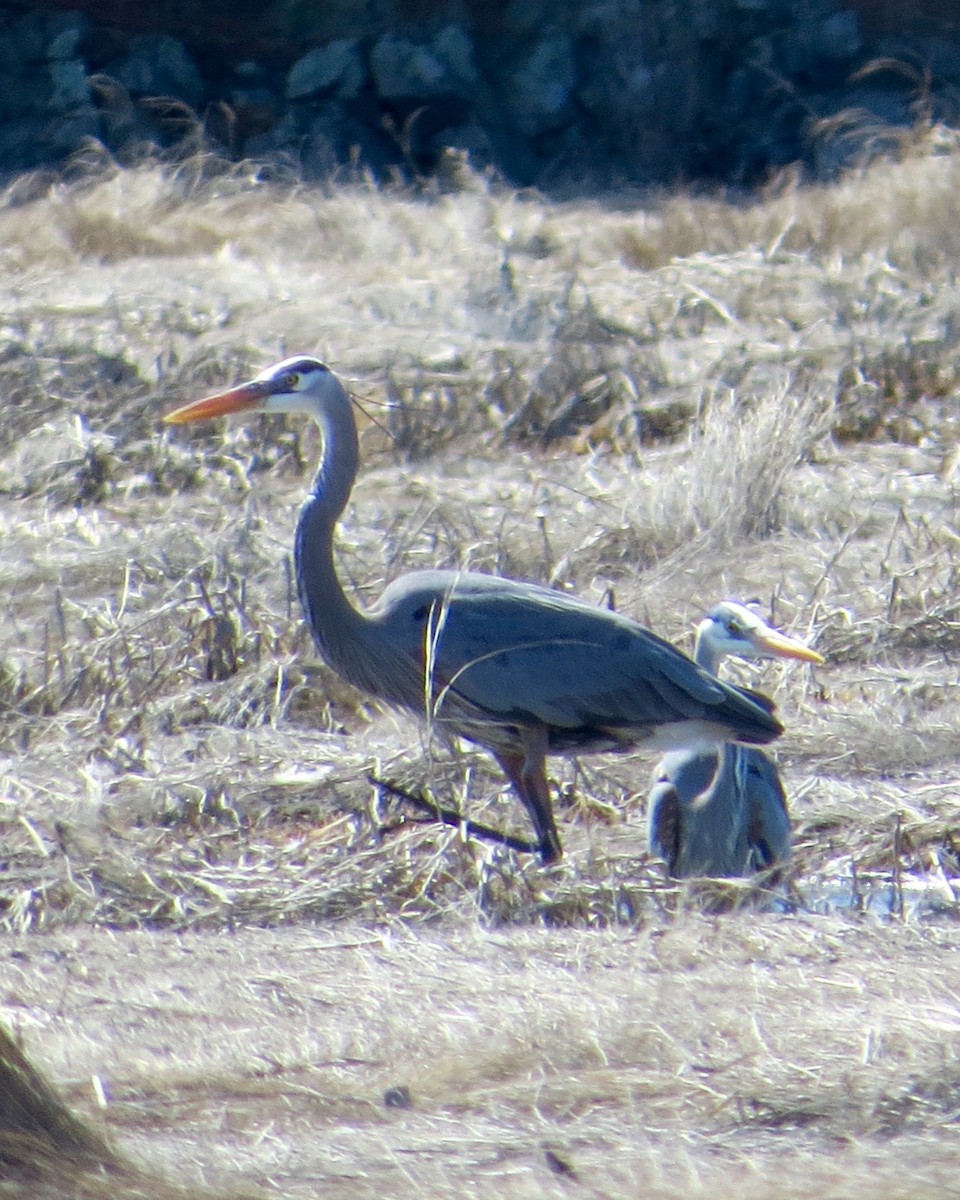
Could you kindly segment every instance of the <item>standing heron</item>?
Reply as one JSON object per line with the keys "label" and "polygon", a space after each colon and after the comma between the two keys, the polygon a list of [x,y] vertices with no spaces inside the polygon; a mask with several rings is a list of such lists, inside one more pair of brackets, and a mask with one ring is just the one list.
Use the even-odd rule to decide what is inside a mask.
{"label": "standing heron", "polygon": [[[671,877],[707,876],[722,877],[743,876],[771,868],[789,854],[791,830],[784,789],[775,764],[761,750],[729,744],[704,751],[679,750],[666,754],[656,770],[649,803],[649,842],[651,851],[666,860]],[[747,658],[789,658],[819,664],[825,661],[816,651],[772,628],[751,610],[729,600],[716,605],[697,628],[694,661],[715,676],[725,655]]]}
{"label": "standing heron", "polygon": [[553,863],[562,856],[544,767],[547,753],[616,751],[642,744],[661,751],[680,748],[706,750],[731,740],[764,745],[783,732],[768,699],[722,682],[665,641],[625,617],[553,590],[485,574],[453,570],[422,570],[396,579],[367,612],[358,611],[345,595],[334,567],[333,534],[355,481],[359,457],[358,434],[351,399],[338,378],[315,358],[296,356],[267,369],[250,381],[177,409],[164,419],[174,425],[238,412],[299,413],[312,417],[321,430],[322,452],[313,488],[301,511],[295,537],[295,567],[301,605],[320,655],[345,680],[382,700],[417,713],[445,737],[459,736],[487,748],[502,768],[531,817],[542,862]]}

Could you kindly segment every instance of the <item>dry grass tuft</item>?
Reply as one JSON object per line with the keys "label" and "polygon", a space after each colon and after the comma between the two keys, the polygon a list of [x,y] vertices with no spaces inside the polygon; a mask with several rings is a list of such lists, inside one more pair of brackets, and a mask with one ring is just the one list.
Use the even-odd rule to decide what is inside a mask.
{"label": "dry grass tuft", "polygon": [[176,1200],[188,1193],[138,1170],[109,1147],[95,1127],[78,1119],[1,1025],[0,1028],[0,1196],[37,1200],[57,1200],[68,1195],[76,1200]]}

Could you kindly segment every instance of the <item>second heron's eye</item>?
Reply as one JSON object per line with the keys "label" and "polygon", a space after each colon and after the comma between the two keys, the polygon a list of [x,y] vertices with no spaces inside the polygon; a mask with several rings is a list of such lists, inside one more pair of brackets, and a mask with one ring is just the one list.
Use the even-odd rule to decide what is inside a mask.
{"label": "second heron's eye", "polygon": [[288,391],[296,391],[300,382],[300,375],[296,372],[289,372],[284,378],[284,388]]}

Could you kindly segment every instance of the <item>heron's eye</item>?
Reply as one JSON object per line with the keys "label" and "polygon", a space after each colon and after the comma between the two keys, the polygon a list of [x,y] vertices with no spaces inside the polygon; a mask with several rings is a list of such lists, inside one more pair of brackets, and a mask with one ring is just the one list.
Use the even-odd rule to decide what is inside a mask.
{"label": "heron's eye", "polygon": [[296,391],[299,385],[301,377],[299,373],[293,371],[286,374],[283,380],[283,386],[285,391]]}

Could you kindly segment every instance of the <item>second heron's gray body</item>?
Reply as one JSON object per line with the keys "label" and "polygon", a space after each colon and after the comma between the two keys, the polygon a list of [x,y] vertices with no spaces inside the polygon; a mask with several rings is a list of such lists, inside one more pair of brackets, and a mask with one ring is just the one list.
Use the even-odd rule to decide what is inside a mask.
{"label": "second heron's gray body", "polygon": [[[651,850],[666,861],[670,875],[679,878],[698,876],[734,877],[750,875],[782,863],[790,854],[791,828],[785,792],[777,767],[764,752],[749,746],[729,744],[704,750],[683,749],[665,754],[656,770],[649,800],[648,837]],[[823,661],[818,653],[776,631],[750,610],[729,600],[715,606],[698,628],[694,659],[714,676],[725,654],[747,658],[790,657],[812,662]]]}
{"label": "second heron's gray body", "polygon": [[712,876],[739,877],[765,870],[786,859],[790,853],[791,827],[783,785],[777,767],[763,751],[730,743],[713,752],[693,753],[686,751],[670,752],[661,759],[650,798],[650,840],[652,849],[666,860],[673,877]]}

